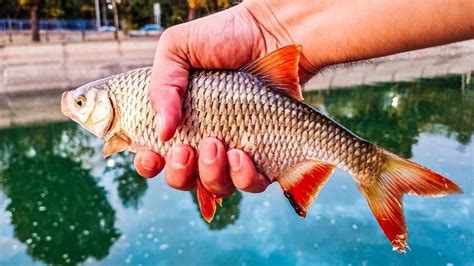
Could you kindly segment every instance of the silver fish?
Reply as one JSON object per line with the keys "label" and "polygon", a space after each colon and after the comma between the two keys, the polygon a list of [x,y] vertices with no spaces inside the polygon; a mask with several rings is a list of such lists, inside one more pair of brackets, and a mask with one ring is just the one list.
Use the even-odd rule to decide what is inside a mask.
{"label": "silver fish", "polygon": [[[124,150],[134,151],[143,147],[165,155],[173,144],[184,143],[197,147],[204,138],[212,136],[221,139],[228,149],[238,148],[250,155],[259,171],[271,180],[278,182],[298,215],[304,217],[314,199],[335,168],[339,167],[349,172],[366,198],[379,224],[396,251],[404,252],[407,244],[407,231],[402,208],[402,194],[414,194],[424,196],[438,196],[462,192],[458,186],[444,177],[424,167],[393,154],[357,136],[317,110],[303,103],[298,77],[300,46],[290,45],[275,51],[238,70],[195,70],[191,73],[187,92],[183,99],[183,119],[173,139],[163,144],[157,133],[157,118],[148,99],[147,88],[150,82],[151,68],[138,69],[93,82],[63,94],[62,103],[63,113],[97,136],[106,140],[103,152],[105,157]],[[222,201],[209,192],[198,182],[198,199],[202,214],[207,221],[212,220],[216,207]]]}

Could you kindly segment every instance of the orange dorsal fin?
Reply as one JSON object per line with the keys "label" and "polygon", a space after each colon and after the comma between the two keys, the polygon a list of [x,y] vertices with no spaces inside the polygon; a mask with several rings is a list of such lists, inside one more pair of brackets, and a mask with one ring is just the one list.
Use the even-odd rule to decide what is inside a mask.
{"label": "orange dorsal fin", "polygon": [[267,55],[248,64],[239,70],[252,74],[260,80],[273,87],[281,93],[286,95],[299,101],[303,100],[301,88],[299,82],[298,67],[301,50],[301,46],[297,45],[289,45],[272,52]]}
{"label": "orange dorsal fin", "polygon": [[[369,205],[378,223],[396,251],[404,253],[407,247],[407,228],[403,212],[403,194],[413,194],[428,197],[462,193],[461,189],[451,181],[435,172],[415,163],[383,150],[384,164],[377,176],[371,176],[370,179],[376,182],[358,183],[359,188],[366,198]],[[364,180],[364,177],[358,177],[357,180]]]}
{"label": "orange dorsal fin", "polygon": [[289,200],[298,215],[302,217],[305,217],[308,210],[317,195],[332,173],[335,167],[331,164],[311,160],[307,160],[291,167],[278,178],[280,185],[284,191],[285,195]]}
{"label": "orange dorsal fin", "polygon": [[200,178],[198,176],[197,181],[197,185],[196,189],[198,202],[199,206],[202,216],[206,222],[210,223],[213,219],[216,211],[216,203],[220,205],[222,208],[222,198],[216,196],[207,190],[201,182]]}

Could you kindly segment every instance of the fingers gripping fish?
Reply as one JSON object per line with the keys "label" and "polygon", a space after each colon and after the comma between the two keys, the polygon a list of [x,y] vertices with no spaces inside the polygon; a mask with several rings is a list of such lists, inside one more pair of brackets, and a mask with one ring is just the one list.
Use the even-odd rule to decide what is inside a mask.
{"label": "fingers gripping fish", "polygon": [[[404,252],[407,245],[407,230],[402,208],[403,194],[414,194],[427,197],[438,196],[462,192],[458,186],[446,178],[424,167],[389,152],[357,136],[317,110],[304,103],[298,77],[300,46],[290,45],[275,51],[237,70],[195,70],[190,74],[189,88],[183,98],[183,119],[173,139],[165,143],[161,142],[157,133],[157,116],[154,112],[147,96],[147,88],[150,82],[151,68],[138,69],[93,82],[63,94],[62,101],[63,113],[106,142],[103,151],[105,157],[124,150],[135,151],[140,148],[147,148],[165,156],[172,145],[184,143],[197,147],[204,138],[212,136],[221,139],[228,149],[240,148],[251,156],[259,172],[279,184],[298,215],[304,218],[313,201],[336,167],[340,167],[351,174],[368,203],[376,219],[395,250]],[[197,178],[197,194],[201,212],[206,221],[210,222],[221,199],[209,192]]]}

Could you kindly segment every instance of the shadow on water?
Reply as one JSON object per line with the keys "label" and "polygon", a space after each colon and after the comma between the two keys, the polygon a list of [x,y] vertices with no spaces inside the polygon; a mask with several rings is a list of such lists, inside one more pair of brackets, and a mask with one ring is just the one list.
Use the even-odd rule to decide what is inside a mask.
{"label": "shadow on water", "polygon": [[[124,153],[113,156],[114,165],[104,166],[93,162],[100,155],[101,143],[71,122],[45,125],[0,130],[0,188],[7,197],[6,211],[11,213],[10,218],[15,237],[27,246],[27,253],[34,259],[49,264],[78,264],[90,258],[100,260],[106,257],[121,234],[116,227],[116,213],[109,200],[107,192],[100,184],[102,175],[112,175],[117,189],[117,194],[123,207],[135,210],[140,208],[141,200],[149,187],[147,181],[134,172],[132,154]],[[412,148],[421,133],[432,133],[441,134],[458,142],[461,148],[471,142],[474,126],[473,116],[474,94],[472,88],[460,91],[461,77],[448,77],[443,79],[425,80],[409,83],[385,84],[374,86],[362,86],[354,89],[322,91],[305,94],[306,102],[327,113],[338,122],[362,137],[407,158],[413,155]],[[213,222],[207,225],[209,230],[222,230],[235,223],[239,219],[242,194],[236,191],[232,196],[225,199]],[[193,201],[198,209],[195,192],[191,192]]]}

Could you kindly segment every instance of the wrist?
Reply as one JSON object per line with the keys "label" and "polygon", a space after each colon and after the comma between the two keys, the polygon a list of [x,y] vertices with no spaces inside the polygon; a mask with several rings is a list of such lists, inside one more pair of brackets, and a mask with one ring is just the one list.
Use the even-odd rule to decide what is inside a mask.
{"label": "wrist", "polygon": [[300,65],[304,71],[313,75],[319,70],[326,66],[331,64],[331,56],[327,53],[320,53],[323,43],[315,41],[322,36],[328,27],[319,27],[317,23],[320,21],[319,16],[325,12],[329,8],[329,4],[324,1],[301,1],[279,0],[246,0],[241,5],[253,18],[261,31],[267,47],[267,52],[269,52],[290,44],[297,44],[302,46],[302,55]]}

